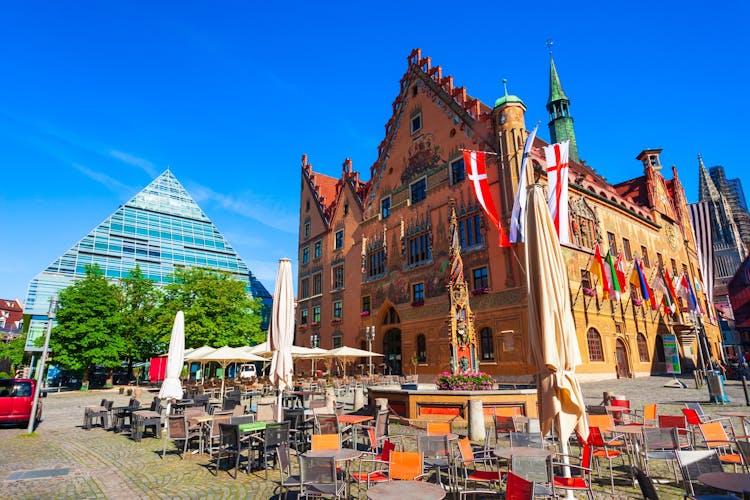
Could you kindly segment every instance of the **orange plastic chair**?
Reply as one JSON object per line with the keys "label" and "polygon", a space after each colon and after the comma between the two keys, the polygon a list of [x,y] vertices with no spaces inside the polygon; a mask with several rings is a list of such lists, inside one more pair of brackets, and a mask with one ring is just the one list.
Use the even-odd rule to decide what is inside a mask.
{"label": "orange plastic chair", "polygon": [[389,476],[391,480],[420,480],[423,474],[423,454],[416,452],[409,452],[391,451],[389,458]]}
{"label": "orange plastic chair", "polygon": [[735,466],[738,465],[744,466],[741,455],[733,448],[734,440],[728,436],[721,422],[713,421],[699,424],[700,431],[707,448],[716,450],[722,463],[728,463]]}
{"label": "orange plastic chair", "polygon": [[650,404],[644,405],[642,417],[643,421],[642,423],[647,426],[653,426],[657,425],[657,404],[653,403],[654,404]]}
{"label": "orange plastic chair", "polygon": [[427,434],[432,435],[443,435],[451,433],[451,426],[450,422],[427,422]]}
{"label": "orange plastic chair", "polygon": [[338,434],[312,434],[311,451],[333,450],[337,450],[341,448],[340,439]]}

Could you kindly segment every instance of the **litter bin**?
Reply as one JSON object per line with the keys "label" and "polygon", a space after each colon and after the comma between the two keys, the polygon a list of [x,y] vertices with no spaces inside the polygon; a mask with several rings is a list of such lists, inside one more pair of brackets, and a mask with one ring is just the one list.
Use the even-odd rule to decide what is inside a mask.
{"label": "litter bin", "polygon": [[715,403],[723,403],[730,402],[730,400],[726,394],[724,383],[724,377],[717,371],[712,370],[707,372],[707,378],[710,400],[708,401]]}

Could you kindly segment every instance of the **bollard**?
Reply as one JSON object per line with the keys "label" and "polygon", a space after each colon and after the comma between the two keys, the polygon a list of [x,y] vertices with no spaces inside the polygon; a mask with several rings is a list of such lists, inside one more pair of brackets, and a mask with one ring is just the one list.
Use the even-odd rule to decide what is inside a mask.
{"label": "bollard", "polygon": [[478,399],[469,401],[469,439],[473,441],[485,441],[486,433],[482,401]]}
{"label": "bollard", "polygon": [[748,393],[748,389],[747,382],[746,378],[744,374],[742,374],[741,377],[742,384],[746,402],[746,406],[750,406],[750,397]]}
{"label": "bollard", "polygon": [[353,411],[356,411],[360,409],[364,406],[364,390],[360,385],[355,388],[354,394]]}

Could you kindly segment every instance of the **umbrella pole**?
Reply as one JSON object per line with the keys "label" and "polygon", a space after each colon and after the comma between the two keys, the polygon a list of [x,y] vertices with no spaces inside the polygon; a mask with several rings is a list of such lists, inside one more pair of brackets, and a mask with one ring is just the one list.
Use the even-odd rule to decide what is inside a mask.
{"label": "umbrella pole", "polygon": [[[567,478],[571,478],[571,472],[570,467],[566,466],[570,463],[569,458],[570,451],[568,439],[564,440],[562,439],[560,429],[561,431],[560,413],[558,413],[555,418],[557,424],[558,438],[560,442],[561,453],[563,454],[563,464],[565,464],[562,469],[563,473],[563,477]],[[567,500],[575,500],[572,490],[567,490],[566,495]]]}
{"label": "umbrella pole", "polygon": [[283,391],[281,387],[280,386],[277,390],[277,417],[276,421],[280,423],[282,420],[282,395]]}

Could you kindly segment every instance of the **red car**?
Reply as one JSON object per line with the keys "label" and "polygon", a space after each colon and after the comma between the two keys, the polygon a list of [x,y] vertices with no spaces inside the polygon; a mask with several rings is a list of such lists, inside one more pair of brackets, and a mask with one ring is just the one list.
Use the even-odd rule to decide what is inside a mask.
{"label": "red car", "polygon": [[[16,423],[27,425],[31,417],[36,380],[30,379],[0,379],[0,423]],[[37,422],[41,416],[41,401],[39,401],[36,414]]]}

